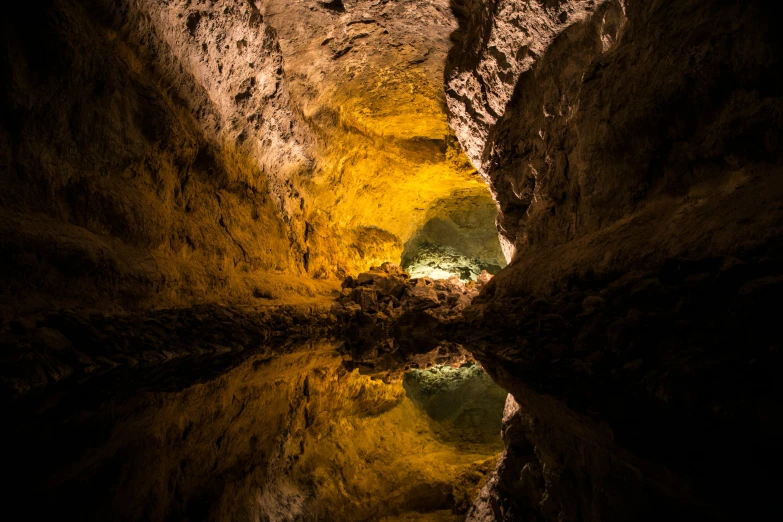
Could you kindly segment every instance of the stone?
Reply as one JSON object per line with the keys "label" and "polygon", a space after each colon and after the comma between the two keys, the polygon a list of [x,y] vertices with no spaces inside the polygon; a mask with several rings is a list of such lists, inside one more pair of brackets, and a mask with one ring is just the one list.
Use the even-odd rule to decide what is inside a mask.
{"label": "stone", "polygon": [[[778,509],[782,402],[779,302],[783,264],[783,126],[783,52],[778,19],[763,0],[442,0],[241,1],[229,0],[44,0],[7,3],[0,26],[3,109],[0,113],[0,316],[4,433],[11,435],[9,503],[34,519],[302,519],[455,518],[467,509],[469,520],[763,520]],[[399,384],[406,371],[457,367],[476,361],[509,394],[502,426],[505,449],[486,485],[480,484],[499,446],[473,453],[444,446],[450,426],[431,423]],[[446,418],[463,428],[482,416],[461,402]]]}
{"label": "stone", "polygon": [[477,282],[482,285],[486,285],[491,279],[492,278],[492,274],[491,274],[485,270],[482,270],[482,271],[477,278]]}
{"label": "stone", "polygon": [[35,332],[35,338],[42,343],[47,348],[58,352],[66,350],[72,346],[72,343],[59,331],[55,329],[46,327],[40,327]]}

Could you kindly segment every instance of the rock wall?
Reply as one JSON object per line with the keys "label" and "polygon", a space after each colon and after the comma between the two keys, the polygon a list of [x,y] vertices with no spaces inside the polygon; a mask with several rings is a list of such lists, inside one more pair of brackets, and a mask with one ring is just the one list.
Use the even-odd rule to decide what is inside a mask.
{"label": "rock wall", "polygon": [[[338,4],[269,0],[259,4],[266,20],[277,29],[293,96],[317,136],[319,146],[314,173],[306,182],[305,212],[312,232],[310,236],[311,272],[329,272],[344,264],[334,252],[332,226],[343,232],[365,227],[386,231],[400,242],[374,265],[387,261],[398,262],[403,246],[435,215],[448,219],[449,212],[467,211],[466,203],[471,197],[490,201],[488,190],[460,149],[446,120],[442,81],[445,58],[450,44],[448,37],[457,24],[447,0],[378,2],[370,0],[344,0]],[[493,229],[494,216],[485,214],[481,225],[486,232]],[[454,229],[457,240],[471,241],[469,230]]]}
{"label": "rock wall", "polygon": [[[36,6],[17,5],[3,18],[2,59],[3,94],[2,129],[3,294],[22,300],[34,297],[66,303],[142,306],[158,303],[189,303],[219,298],[244,299],[293,291],[314,292],[315,284],[294,279],[304,273],[304,249],[296,215],[300,202],[290,184],[291,173],[309,168],[311,138],[290,102],[275,35],[251,3],[224,2],[220,12],[204,13],[185,3],[74,1],[54,0]],[[269,281],[282,272],[294,277]]]}
{"label": "rock wall", "polygon": [[[483,268],[495,273],[506,264],[499,242],[495,221],[497,214],[497,206],[489,194],[483,195],[475,195],[468,193],[461,197],[455,194],[432,205],[425,223],[406,243],[402,255],[402,266],[413,274],[413,265],[422,265],[429,261],[446,264],[448,260],[429,255],[427,250],[447,249],[462,257],[464,262],[457,265],[466,268],[473,264],[474,279]],[[452,274],[459,275],[458,271],[451,271]]]}
{"label": "rock wall", "polygon": [[[783,106],[782,46],[767,5],[763,2],[631,1],[454,1],[460,24],[447,65],[445,82],[451,124],[470,158],[488,182],[500,208],[499,229],[509,265],[488,284],[467,312],[469,328],[459,333],[461,341],[516,400],[506,420],[506,452],[470,520],[631,520],[752,518],[776,507],[768,499],[769,477],[782,458],[774,441],[780,434],[781,417],[767,406],[780,403],[783,393],[774,375],[780,370],[774,296],[782,272],[781,141]],[[755,448],[727,458],[725,448]],[[744,477],[727,485],[725,476]]]}
{"label": "rock wall", "polygon": [[[729,192],[747,176],[759,187],[780,162],[779,40],[773,38],[764,3],[681,2],[676,7],[669,2],[516,2],[457,2],[464,13],[448,65],[446,87],[452,125],[474,164],[486,177],[500,205],[499,227],[511,258],[518,250],[528,257],[540,247],[548,248],[604,229],[632,215],[650,215],[654,201],[676,206],[683,196],[703,197],[703,193]],[[670,237],[665,247],[668,251],[684,250],[691,238]],[[721,189],[712,186],[732,176],[736,178]],[[731,214],[725,222],[739,218]]]}

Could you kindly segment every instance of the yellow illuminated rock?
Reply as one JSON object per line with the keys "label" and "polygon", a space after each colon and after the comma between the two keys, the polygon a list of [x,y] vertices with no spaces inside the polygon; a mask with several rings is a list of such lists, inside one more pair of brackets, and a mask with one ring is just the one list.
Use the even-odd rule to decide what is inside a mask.
{"label": "yellow illuminated rock", "polygon": [[[298,184],[306,195],[305,218],[314,233],[308,236],[309,273],[325,276],[356,273],[384,261],[399,262],[404,245],[436,214],[448,214],[472,196],[493,205],[488,189],[458,145],[446,119],[442,80],[449,32],[457,26],[446,1],[413,7],[409,2],[402,3],[346,5],[344,13],[330,15],[306,5],[272,0],[265,4],[266,19],[276,27],[293,97],[316,135],[315,170]],[[495,231],[493,216],[483,222],[484,229]],[[360,243],[355,238],[370,235],[373,240]],[[296,26],[284,22],[296,16]]]}

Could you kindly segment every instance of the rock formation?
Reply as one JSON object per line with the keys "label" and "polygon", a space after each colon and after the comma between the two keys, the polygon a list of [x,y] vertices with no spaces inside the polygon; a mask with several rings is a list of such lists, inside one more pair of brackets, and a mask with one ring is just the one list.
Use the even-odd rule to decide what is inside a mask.
{"label": "rock formation", "polygon": [[[67,304],[122,307],[214,301],[216,296],[239,299],[292,291],[318,288],[309,281],[299,281],[305,248],[294,224],[301,201],[287,185],[290,173],[310,168],[312,138],[290,101],[276,36],[251,3],[221,2],[222,8],[209,13],[185,8],[185,2],[160,3],[142,0],[117,2],[59,0],[15,6],[3,19],[2,181],[4,294],[36,307],[35,294]],[[288,274],[269,285],[270,274]]]}
{"label": "rock formation", "polygon": [[431,276],[434,268],[447,275],[435,278],[447,278],[451,275],[458,275],[463,281],[472,280],[485,269],[494,274],[506,265],[500,246],[496,228],[487,229],[486,222],[494,223],[497,215],[497,206],[495,202],[480,195],[476,196],[455,194],[451,197],[434,203],[427,215],[425,224],[405,244],[402,256],[402,267],[413,274],[417,272]]}
{"label": "rock formation", "polygon": [[427,368],[434,365],[459,365],[474,359],[461,345],[445,340],[445,331],[462,320],[462,313],[478,293],[487,276],[477,284],[472,282],[464,284],[455,276],[447,280],[436,280],[426,277],[413,279],[397,265],[385,263],[380,267],[373,267],[371,271],[360,274],[356,279],[349,277],[344,281],[341,295],[332,307],[332,312],[340,319],[347,352],[350,356],[350,365],[365,373],[388,380],[399,379],[402,373],[411,368]]}
{"label": "rock formation", "polygon": [[[3,21],[3,74],[2,150],[3,265],[6,269],[1,291],[26,309],[40,309],[48,303],[118,309],[220,302],[259,304],[259,296],[285,303],[299,296],[327,295],[345,277],[386,261],[398,262],[404,245],[431,218],[450,215],[468,198],[493,206],[487,189],[464,156],[446,122],[441,78],[454,18],[445,0],[432,3],[349,1],[339,3],[251,1],[49,0],[39,5],[15,5]],[[451,230],[451,235],[494,234],[491,214],[481,222]],[[498,247],[490,242],[483,255],[493,256]]]}
{"label": "rock formation", "polygon": [[[447,66],[446,88],[451,124],[470,158],[488,182],[500,208],[498,226],[510,265],[488,284],[466,314],[470,327],[460,331],[462,342],[516,400],[508,405],[504,435],[508,449],[469,520],[630,520],[754,518],[772,507],[766,500],[748,505],[749,497],[764,498],[775,480],[725,481],[726,476],[771,476],[782,455],[776,446],[781,418],[769,410],[783,395],[769,369],[779,368],[778,335],[771,315],[781,266],[780,146],[783,105],[781,45],[764,2],[683,1],[457,2],[460,24]],[[725,447],[755,448],[726,459]]]}
{"label": "rock formation", "polygon": [[779,318],[783,245],[783,43],[769,2],[727,0],[45,0],[7,5],[0,20],[0,375],[11,513],[23,510],[26,519],[149,520],[446,520],[495,521],[776,520],[783,430]]}

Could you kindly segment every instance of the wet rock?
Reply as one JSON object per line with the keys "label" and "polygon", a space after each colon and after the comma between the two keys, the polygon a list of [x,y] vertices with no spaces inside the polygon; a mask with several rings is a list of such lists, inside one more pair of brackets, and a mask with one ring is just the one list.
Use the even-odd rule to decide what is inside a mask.
{"label": "wet rock", "polygon": [[[524,434],[506,440],[507,449],[473,513],[473,520],[510,520],[529,515],[545,520],[583,517],[583,507],[574,503],[575,496],[609,516],[638,520],[641,501],[624,502],[637,494],[655,499],[655,512],[721,520],[721,506],[738,512],[746,508],[734,503],[718,477],[727,465],[711,465],[728,443],[767,440],[759,451],[778,462],[780,451],[767,434],[777,432],[778,415],[769,416],[764,403],[783,400],[783,390],[775,376],[783,360],[768,347],[777,345],[778,329],[773,313],[779,276],[765,251],[739,255],[730,265],[745,266],[742,278],[737,273],[723,284],[694,284],[688,272],[672,278],[670,267],[593,282],[589,295],[565,289],[545,296],[474,301],[463,316],[466,328],[456,331],[455,341],[464,344],[489,373],[512,394],[525,423],[508,418],[505,427],[525,425]],[[719,281],[725,264],[691,259],[678,265],[691,268],[699,280]],[[749,456],[737,459],[730,467],[737,470],[765,468],[764,475],[773,469]],[[601,483],[606,505],[591,497],[589,484]],[[535,470],[550,470],[549,480],[538,481]],[[737,414],[752,421],[735,424]],[[766,486],[756,482],[744,491]]]}
{"label": "wet rock", "polygon": [[[462,315],[467,327],[455,335],[515,398],[521,414],[508,417],[508,429],[523,426],[522,435],[506,438],[507,450],[473,520],[627,520],[764,518],[764,510],[779,511],[766,493],[783,457],[775,438],[781,436],[781,409],[766,406],[783,402],[779,375],[783,362],[768,350],[780,337],[777,300],[783,233],[783,186],[779,178],[783,157],[765,144],[769,134],[780,136],[783,88],[767,74],[782,67],[781,40],[763,1],[728,3],[714,0],[642,1],[481,2],[456,0],[461,25],[447,63],[445,83],[450,122],[463,148],[493,189],[499,207],[498,228],[509,265],[496,275]],[[728,486],[720,476],[754,477]],[[744,448],[730,460],[724,459],[726,447]]]}

